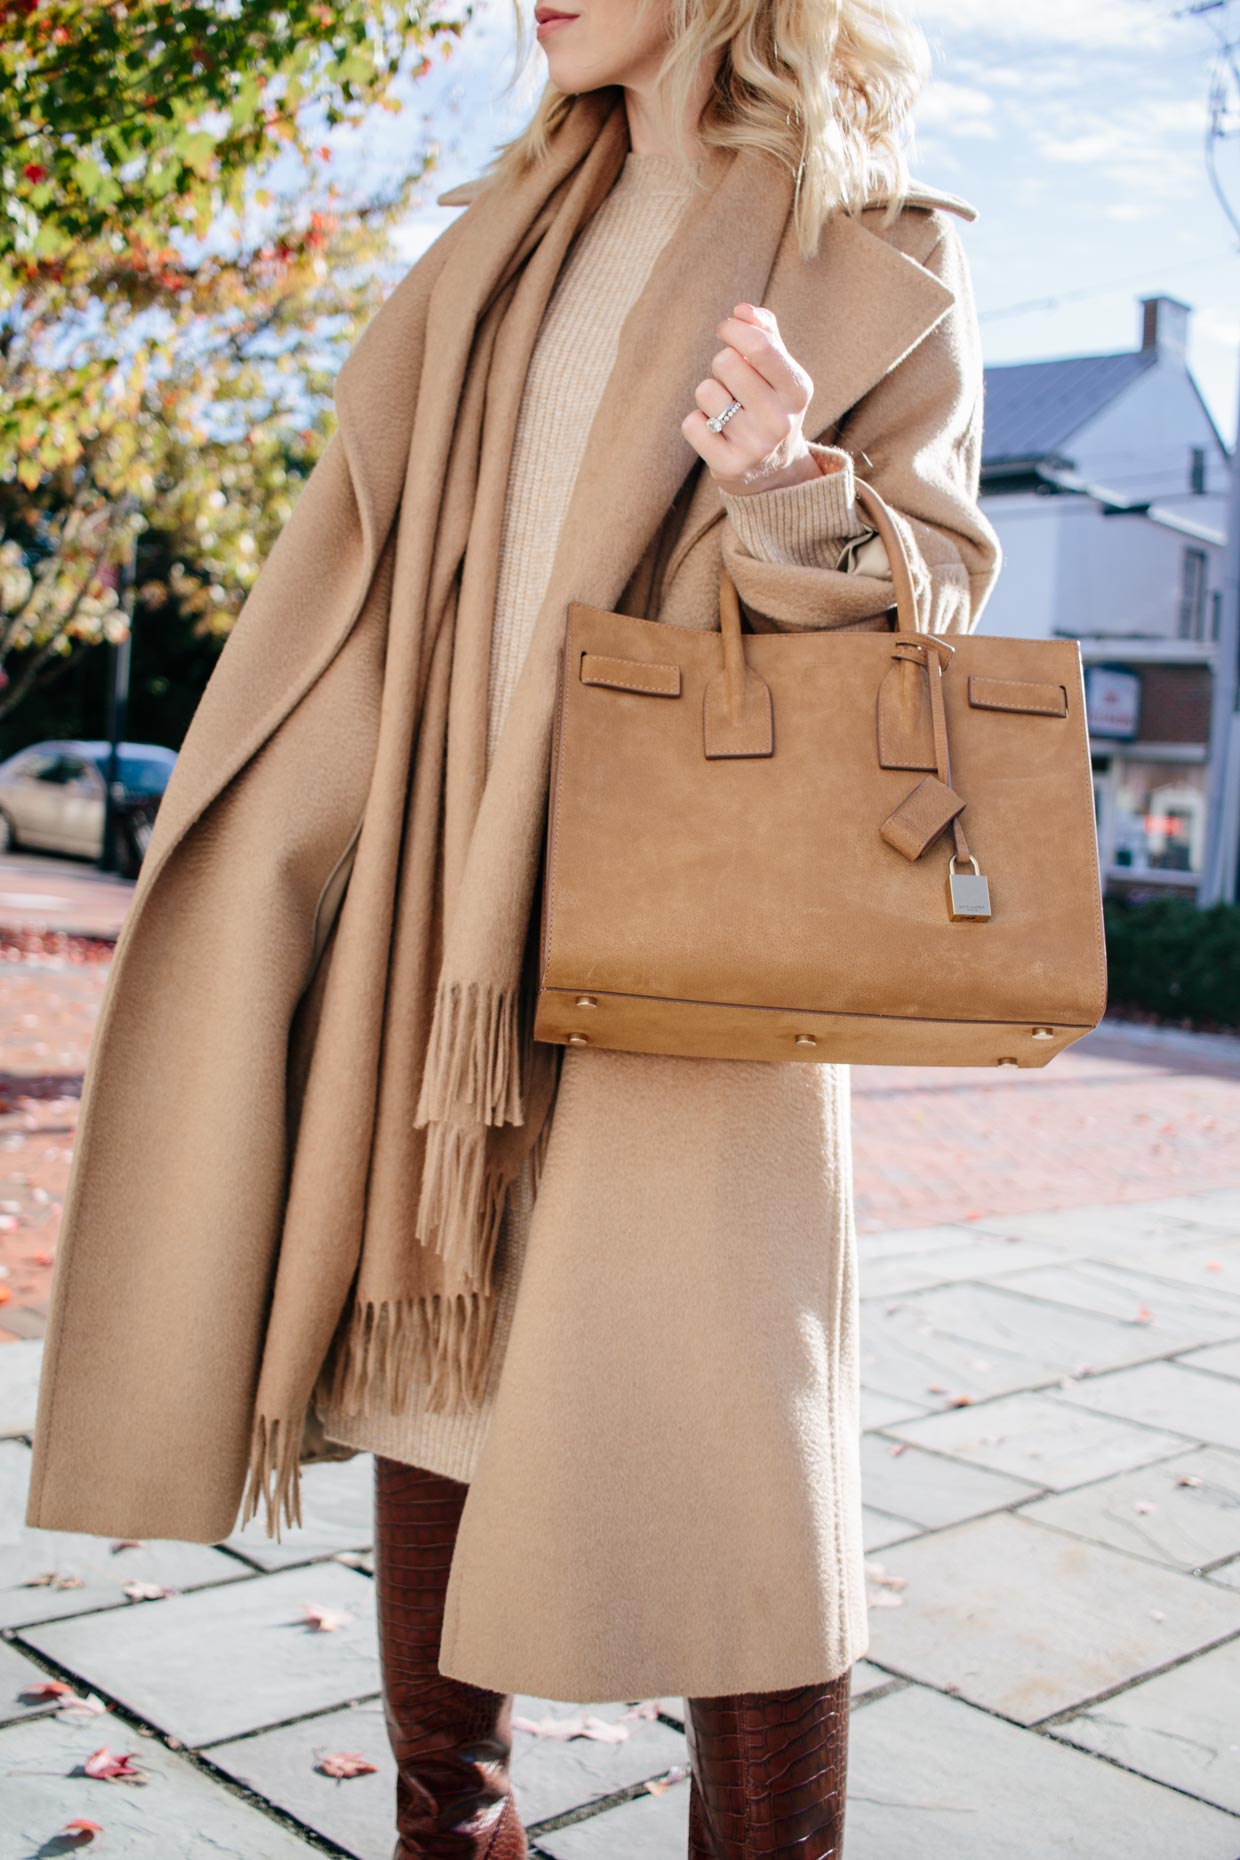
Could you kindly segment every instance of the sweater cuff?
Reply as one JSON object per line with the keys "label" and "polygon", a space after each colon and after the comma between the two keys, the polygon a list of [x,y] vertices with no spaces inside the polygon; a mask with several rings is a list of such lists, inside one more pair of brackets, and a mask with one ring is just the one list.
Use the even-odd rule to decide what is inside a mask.
{"label": "sweater cuff", "polygon": [[758,559],[777,564],[835,569],[847,544],[871,532],[856,503],[854,469],[851,455],[844,450],[809,442],[809,450],[819,465],[819,475],[796,484],[743,494],[720,494],[742,550]]}

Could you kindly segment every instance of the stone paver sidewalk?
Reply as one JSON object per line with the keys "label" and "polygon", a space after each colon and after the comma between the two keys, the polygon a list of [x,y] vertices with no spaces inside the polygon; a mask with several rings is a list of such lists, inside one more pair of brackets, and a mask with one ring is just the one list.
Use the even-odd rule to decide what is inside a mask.
{"label": "stone paver sidewalk", "polygon": [[[1236,1860],[1240,1853],[1240,1190],[1216,1190],[1161,1199],[871,1232],[861,1238],[863,1447],[872,1643],[854,1675],[847,1860]],[[390,1860],[393,1775],[378,1697],[370,1566],[370,1456],[307,1470],[305,1526],[277,1547],[252,1524],[220,1545],[132,1545],[21,1529],[40,1342],[27,1339],[0,1351],[0,1860],[75,1850],[55,1837],[76,1816],[102,1823],[98,1852],[137,1857],[336,1855]],[[688,1805],[682,1700],[565,1702],[519,1697],[513,1776],[535,1854],[551,1860],[684,1860]],[[92,1780],[80,1766],[104,1744],[151,1773],[149,1786]],[[546,1736],[533,1727],[584,1711],[627,1733],[620,1741]],[[54,1678],[95,1699],[100,1712],[66,1716],[28,1689]],[[341,1782],[316,1766],[333,1752],[359,1752],[375,1770]],[[159,1599],[130,1599],[129,1583],[173,1591]],[[305,1625],[313,1609],[335,1612],[330,1632]]]}
{"label": "stone paver sidewalk", "polygon": [[[847,1860],[1240,1860],[1240,1045],[1107,1026],[1042,1071],[853,1070],[862,1304],[863,1464],[872,1644],[853,1676]],[[317,1854],[390,1860],[393,1777],[380,1704],[372,1609],[370,1456],[307,1470],[304,1527],[274,1544],[255,1522],[217,1546],[115,1543],[23,1528],[45,1301],[86,1053],[107,971],[106,925],[54,941],[66,912],[117,902],[53,861],[20,882],[64,907],[42,939],[27,919],[0,943],[0,1294],[0,1504],[0,1860],[77,1852],[84,1837],[62,1833],[78,1817],[102,1825],[90,1850],[131,1860],[275,1860]],[[684,1860],[688,1806],[682,1700],[566,1702],[520,1697],[513,1773],[520,1807],[541,1860]],[[81,1767],[99,1749],[132,1757],[149,1782],[99,1781]],[[627,1734],[617,1739],[546,1736],[546,1721],[585,1713]],[[320,1766],[340,1751],[366,1757],[375,1769],[340,1781]],[[38,1690],[52,1680],[92,1702],[67,1711]],[[22,887],[0,859],[0,895]],[[332,1611],[328,1632],[307,1624],[317,1609]]]}

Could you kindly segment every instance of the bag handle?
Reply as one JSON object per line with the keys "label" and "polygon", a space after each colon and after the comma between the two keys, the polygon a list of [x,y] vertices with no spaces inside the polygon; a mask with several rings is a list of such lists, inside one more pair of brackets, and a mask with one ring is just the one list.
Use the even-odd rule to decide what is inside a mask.
{"label": "bag handle", "polygon": [[[897,610],[897,632],[919,634],[916,596],[911,565],[903,538],[893,520],[891,510],[879,493],[867,482],[857,478],[854,485],[856,501],[866,513],[884,546],[891,569]],[[723,565],[720,580],[720,630],[723,635],[724,661],[728,674],[726,685],[730,706],[739,703],[744,680],[744,667],[738,595],[730,573]]]}
{"label": "bag handle", "polygon": [[897,630],[901,632],[919,632],[916,599],[911,566],[904,541],[893,520],[891,510],[879,493],[867,482],[857,479],[854,486],[856,500],[867,513],[884,546],[891,567],[897,606]]}
{"label": "bag handle", "polygon": [[[705,752],[711,758],[771,754],[770,695],[764,683],[746,664],[738,591],[726,565],[721,564],[719,606],[723,664],[722,676],[712,680],[706,703]],[[912,571],[905,545],[884,499],[867,482],[855,480],[855,494],[882,541],[890,562],[897,609],[897,633],[925,641],[933,636],[918,633],[916,600]]]}

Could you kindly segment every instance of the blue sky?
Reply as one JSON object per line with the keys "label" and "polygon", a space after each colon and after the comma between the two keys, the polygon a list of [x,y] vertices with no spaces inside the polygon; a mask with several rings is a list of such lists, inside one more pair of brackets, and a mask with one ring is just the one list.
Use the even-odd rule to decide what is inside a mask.
{"label": "blue sky", "polygon": [[[1191,304],[1189,361],[1228,443],[1235,439],[1240,310],[1240,248],[1209,184],[1203,152],[1214,27],[1228,20],[1240,35],[1240,2],[1198,17],[1178,15],[1192,0],[923,0],[910,7],[930,40],[934,71],[917,113],[911,168],[915,176],[966,196],[980,213],[963,231],[971,262],[988,361],[1009,361],[1137,347],[1139,296],[1168,293]],[[527,120],[546,68],[536,46],[521,86],[504,94],[513,69],[512,0],[482,0],[455,55],[416,87],[416,107],[439,146],[441,166],[401,240],[406,256],[415,257],[454,212],[433,205],[433,194],[482,169],[497,144]],[[1220,149],[1220,175],[1240,215],[1240,133]]]}

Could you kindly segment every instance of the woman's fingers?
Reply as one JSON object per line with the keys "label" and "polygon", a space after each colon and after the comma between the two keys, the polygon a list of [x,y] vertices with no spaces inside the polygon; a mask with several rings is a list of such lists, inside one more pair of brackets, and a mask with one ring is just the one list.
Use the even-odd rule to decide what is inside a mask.
{"label": "woman's fingers", "polygon": [[[719,482],[739,487],[787,468],[801,443],[802,421],[814,389],[807,373],[786,351],[773,313],[761,306],[737,304],[733,315],[723,319],[716,329],[727,345],[712,358],[712,373],[695,388],[696,409],[682,421],[682,431]],[[740,408],[716,434],[707,424],[734,401]]]}
{"label": "woman's fingers", "polygon": [[770,387],[791,413],[803,414],[812,396],[813,384],[804,368],[791,357],[783,342],[774,313],[761,306],[737,305],[734,314],[721,320],[716,330],[721,339],[739,354]]}

